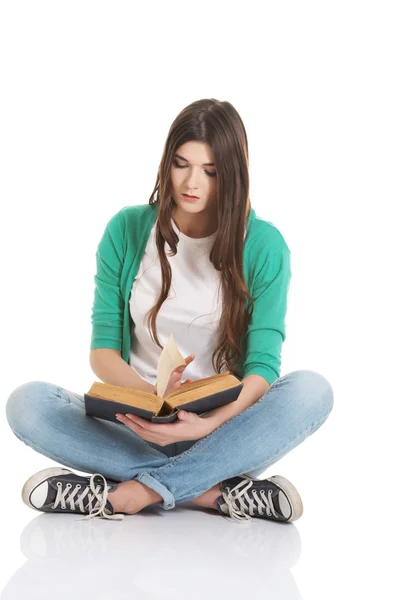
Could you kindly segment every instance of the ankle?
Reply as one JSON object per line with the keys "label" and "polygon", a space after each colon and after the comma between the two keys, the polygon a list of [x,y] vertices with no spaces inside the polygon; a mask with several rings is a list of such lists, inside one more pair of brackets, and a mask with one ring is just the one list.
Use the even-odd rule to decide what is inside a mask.
{"label": "ankle", "polygon": [[113,507],[114,512],[123,512],[129,514],[134,514],[149,505],[161,501],[162,497],[153,490],[136,480],[130,480],[124,482],[118,483],[116,489],[108,494],[108,499]]}
{"label": "ankle", "polygon": [[118,483],[114,491],[108,493],[108,498],[113,508],[115,513],[122,512],[130,514],[135,508],[134,490],[130,484],[132,482],[122,482]]}
{"label": "ankle", "polygon": [[191,500],[190,501],[198,505],[203,507],[212,509],[217,510],[216,499],[222,494],[219,488],[219,484],[216,484],[214,487],[208,490],[199,496]]}

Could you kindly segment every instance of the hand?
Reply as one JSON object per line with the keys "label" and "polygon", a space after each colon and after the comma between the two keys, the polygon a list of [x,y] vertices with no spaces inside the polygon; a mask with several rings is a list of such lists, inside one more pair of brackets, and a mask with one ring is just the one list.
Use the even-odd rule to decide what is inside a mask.
{"label": "hand", "polygon": [[[186,365],[180,366],[178,367],[172,372],[163,396],[162,397],[164,398],[170,393],[181,386],[182,384],[192,382],[194,379],[187,379],[183,382],[181,382],[181,377],[183,372],[186,368],[194,359],[196,355],[190,355],[185,359]],[[157,385],[154,389],[156,390]]]}
{"label": "hand", "polygon": [[[172,423],[161,424],[157,423],[152,423],[136,415],[129,413],[125,415],[117,413],[118,419],[143,439],[162,446],[186,440],[197,440],[207,435],[212,432],[214,428],[210,424],[210,419],[204,419],[195,413],[187,411],[179,410],[177,415],[179,419]],[[186,367],[194,360],[195,355],[190,355],[185,359],[186,365],[179,366],[172,372],[165,391],[163,397],[165,397],[171,392],[185,383],[193,382],[193,379],[187,379],[181,383],[181,376]]]}
{"label": "hand", "polygon": [[119,420],[144,440],[163,446],[181,441],[190,440],[197,440],[210,434],[213,430],[209,419],[201,417],[195,413],[186,411],[179,410],[177,414],[178,418],[176,422],[162,424],[158,423],[152,423],[134,414],[124,414],[117,413]]}

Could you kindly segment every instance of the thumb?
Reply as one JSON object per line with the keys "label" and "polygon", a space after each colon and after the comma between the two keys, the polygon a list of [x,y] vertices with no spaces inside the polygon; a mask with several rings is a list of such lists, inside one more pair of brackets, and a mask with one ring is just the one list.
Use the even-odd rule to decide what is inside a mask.
{"label": "thumb", "polygon": [[179,419],[184,420],[190,422],[195,422],[199,417],[196,413],[189,411],[180,410],[179,409],[178,414]]}

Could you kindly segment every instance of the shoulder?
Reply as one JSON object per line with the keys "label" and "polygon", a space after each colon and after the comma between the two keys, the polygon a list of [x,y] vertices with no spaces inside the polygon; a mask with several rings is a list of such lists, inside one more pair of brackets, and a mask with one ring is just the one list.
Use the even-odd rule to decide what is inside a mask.
{"label": "shoulder", "polygon": [[113,237],[117,237],[123,239],[130,238],[139,239],[141,234],[147,227],[151,223],[155,220],[157,212],[156,205],[141,204],[139,205],[135,205],[125,206],[112,215],[107,224],[107,228]]}
{"label": "shoulder", "polygon": [[156,209],[156,205],[151,205],[147,204],[131,205],[124,207],[117,213],[128,219],[132,217],[141,218],[146,218],[146,216],[153,213]]}
{"label": "shoulder", "polygon": [[111,219],[112,220],[128,227],[140,226],[143,223],[148,219],[154,216],[156,208],[156,205],[143,204],[138,205],[132,205],[126,206],[122,208],[116,213],[115,213]]}
{"label": "shoulder", "polygon": [[247,241],[252,254],[267,254],[270,256],[281,251],[286,251],[290,252],[288,244],[284,236],[278,227],[270,221],[265,220],[261,218],[254,213],[253,219],[252,219]]}

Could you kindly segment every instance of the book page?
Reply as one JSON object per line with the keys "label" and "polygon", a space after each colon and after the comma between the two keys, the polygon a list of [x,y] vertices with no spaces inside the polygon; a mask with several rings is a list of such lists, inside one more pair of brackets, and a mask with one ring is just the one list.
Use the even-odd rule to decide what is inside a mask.
{"label": "book page", "polygon": [[163,397],[169,381],[172,372],[179,366],[186,366],[185,358],[183,357],[178,348],[172,335],[171,334],[161,353],[157,367],[157,396]]}

